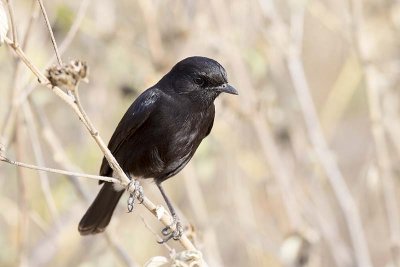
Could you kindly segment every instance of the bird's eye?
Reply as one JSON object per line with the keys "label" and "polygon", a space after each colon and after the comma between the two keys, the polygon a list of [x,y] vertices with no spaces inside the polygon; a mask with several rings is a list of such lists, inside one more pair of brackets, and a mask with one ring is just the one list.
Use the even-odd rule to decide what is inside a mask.
{"label": "bird's eye", "polygon": [[195,83],[200,86],[204,85],[204,83],[205,83],[203,78],[200,77],[196,77],[194,80]]}

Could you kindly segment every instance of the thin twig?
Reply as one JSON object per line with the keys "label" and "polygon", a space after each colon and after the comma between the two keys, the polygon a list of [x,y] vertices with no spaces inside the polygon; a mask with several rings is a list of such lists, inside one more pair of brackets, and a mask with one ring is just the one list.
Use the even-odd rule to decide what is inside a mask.
{"label": "thin twig", "polygon": [[206,198],[203,193],[199,184],[199,177],[196,176],[196,173],[192,165],[188,164],[182,171],[182,177],[183,175],[186,190],[185,191],[190,203],[191,209],[195,214],[196,224],[197,225],[206,232],[203,239],[204,247],[204,252],[208,257],[210,266],[224,266],[222,258],[220,249],[218,245],[216,231],[210,225],[209,220],[210,216],[206,206]]}
{"label": "thin twig", "polygon": [[[17,245],[18,247],[18,258],[19,266],[23,266],[27,265],[27,261],[28,233],[28,218],[29,210],[26,191],[26,179],[25,172],[21,168],[17,168],[17,172],[18,198],[19,213]],[[16,155],[18,159],[22,159],[24,152],[25,148],[24,148],[22,132],[23,132],[23,124],[20,119],[22,119],[17,114],[16,139]]]}
{"label": "thin twig", "polygon": [[[231,55],[232,64],[236,69],[235,75],[236,73],[243,81],[243,87],[247,88],[246,95],[247,102],[243,106],[251,107],[246,112],[251,113],[253,117],[250,121],[256,133],[261,149],[276,180],[279,185],[280,194],[287,214],[291,229],[295,229],[298,230],[307,226],[301,216],[301,211],[298,207],[296,197],[292,192],[294,191],[292,187],[293,183],[291,177],[294,177],[291,172],[290,168],[287,168],[282,160],[278,147],[274,141],[271,129],[266,122],[264,117],[261,116],[261,112],[252,107],[256,106],[257,106],[258,98],[256,91],[252,83],[247,74],[247,69],[242,60],[239,48],[232,44],[233,42],[227,42],[225,49]],[[220,14],[220,10],[225,6],[223,1],[211,1],[211,7],[217,20],[217,25],[221,34],[228,35],[225,39],[230,40],[231,31],[225,29],[230,26],[228,13]]]}
{"label": "thin twig", "polygon": [[[83,0],[77,12],[78,13],[75,19],[66,36],[59,46],[58,50],[61,57],[69,46],[76,35],[86,13],[89,4],[91,0]],[[25,100],[33,91],[37,86],[36,81],[32,81],[28,87],[21,93],[17,102],[17,105],[25,101]],[[45,64],[42,70],[45,70],[52,65],[57,58],[54,54],[51,59]],[[28,80],[25,77],[24,81]],[[26,85],[26,82],[22,83]]]}
{"label": "thin twig", "polygon": [[323,134],[311,95],[310,90],[304,71],[301,59],[301,49],[303,33],[304,15],[304,10],[303,8],[292,15],[291,32],[293,41],[287,56],[287,63],[293,86],[296,91],[306,125],[310,141],[327,176],[338,201],[339,205],[343,212],[349,231],[355,254],[356,261],[358,266],[372,267],[372,264],[362,223],[358,209],[344,178],[337,164],[331,155],[328,145]]}
{"label": "thin twig", "polygon": [[[21,168],[17,170],[18,199],[19,213],[17,247],[18,245],[18,258],[19,266],[23,266],[26,265],[27,258],[26,254],[28,238],[27,230],[28,224],[28,213],[29,213],[26,193],[25,174]],[[14,62],[13,76],[10,88],[11,92],[10,97],[10,105],[11,107],[6,117],[5,124],[3,125],[7,125],[7,121],[13,113],[14,102],[19,92],[17,85],[19,78],[21,60],[17,57]],[[18,115],[15,115],[16,129],[16,155],[18,159],[21,159],[24,154],[24,149],[22,133],[22,124]],[[7,0],[7,4],[10,16],[12,32],[12,46],[14,50],[18,48],[17,32],[14,18],[14,14],[11,0]],[[23,39],[22,45],[25,49],[27,45],[32,27],[31,26],[35,18],[33,13],[29,19],[29,23]],[[0,140],[2,143],[7,128],[3,127],[1,133]]]}
{"label": "thin twig", "polygon": [[124,247],[118,244],[113,235],[107,232],[104,232],[103,235],[107,243],[111,249],[118,257],[123,263],[124,265],[128,267],[132,267],[139,266],[139,265],[133,262],[130,258]]}
{"label": "thin twig", "polygon": [[14,46],[17,46],[18,44],[17,36],[17,32],[14,17],[14,13],[13,9],[12,2],[11,0],[6,0],[7,5],[9,13],[11,25],[12,33],[12,41]]}
{"label": "thin twig", "polygon": [[[47,115],[42,108],[35,103],[31,97],[29,97],[28,100],[30,104],[34,111],[35,116],[39,122],[40,127],[43,138],[49,147],[53,156],[53,160],[63,169],[72,170],[75,172],[83,172],[76,165],[72,163],[66,154],[62,147],[61,143],[48,119]],[[88,192],[85,191],[80,182],[77,176],[68,176],[78,196],[87,203],[90,201]]]}
{"label": "thin twig", "polygon": [[377,74],[373,71],[371,67],[364,66],[367,75],[365,76],[366,82],[366,87],[370,112],[370,116],[373,139],[374,139],[375,149],[378,162],[379,172],[381,176],[381,181],[383,190],[383,194],[382,194],[386,210],[386,216],[390,234],[391,254],[393,258],[393,264],[396,266],[400,266],[400,257],[399,253],[400,239],[400,215],[398,210],[398,206],[396,192],[396,183],[391,168],[391,163],[383,123],[383,114],[381,104],[380,88],[376,86],[373,86],[371,80],[375,78]]}
{"label": "thin twig", "polygon": [[52,29],[43,3],[42,0],[38,0],[38,2],[40,6],[42,12],[51,38],[52,43],[57,59],[60,66],[62,66],[62,62],[57,46]]}
{"label": "thin twig", "polygon": [[[45,142],[46,141],[50,148],[54,157],[54,161],[59,164],[62,168],[67,169],[71,169],[81,173],[81,170],[70,161],[65,152],[62,148],[61,143],[48,120],[46,114],[40,107],[35,105],[34,101],[28,97],[29,102],[34,110],[37,111],[33,113],[35,113],[40,125]],[[137,266],[129,256],[123,246],[118,243],[108,232],[104,232],[103,235],[109,245],[112,249],[118,259],[119,258],[127,267]],[[89,199],[89,193],[82,186],[80,180],[77,176],[67,176],[71,178],[69,180],[72,184],[79,198],[85,203],[90,204]]]}
{"label": "thin twig", "polygon": [[[16,100],[20,90],[18,89],[17,82],[21,80],[19,76],[21,67],[21,60],[17,57],[14,62],[14,67],[11,82],[10,91],[10,102],[9,100],[10,105],[4,120],[2,124],[2,128],[0,130],[0,141],[6,148],[9,141],[9,137],[5,134],[12,131],[11,130],[17,109]],[[30,35],[32,29],[33,23],[37,17],[38,10],[37,5],[34,4],[37,2],[32,2],[33,7],[34,9],[29,19],[26,30],[24,34],[21,47],[24,49],[27,47]]]}
{"label": "thin twig", "polygon": [[389,229],[390,239],[390,250],[393,266],[400,266],[400,255],[399,251],[400,245],[400,218],[395,179],[391,169],[391,160],[385,133],[384,122],[385,115],[381,104],[383,91],[386,89],[378,80],[384,79],[376,68],[368,58],[367,52],[362,50],[362,42],[365,42],[366,38],[364,38],[362,29],[364,21],[363,17],[362,2],[357,0],[349,0],[349,8],[351,15],[351,35],[355,52],[362,68],[362,73],[368,100],[369,112],[371,128],[382,186],[383,192],[382,196],[385,207],[386,217]]}
{"label": "thin twig", "polygon": [[75,99],[75,102],[79,110],[82,114],[85,123],[86,122],[88,126],[88,130],[89,128],[92,135],[97,135],[98,133],[95,129],[94,125],[93,124],[90,120],[88,116],[82,106],[79,94],[79,87],[76,87],[74,91],[72,93]]}
{"label": "thin twig", "polygon": [[[60,56],[65,52],[72,42],[78,31],[82,22],[85,17],[86,12],[91,0],[83,0],[81,2],[77,12],[76,11],[77,14],[72,25],[71,26],[64,39],[59,46],[59,49],[58,49]],[[54,61],[56,58],[53,56],[46,65],[45,69],[46,68],[49,67]]]}
{"label": "thin twig", "polygon": [[45,81],[49,81],[47,79],[33,63],[29,60],[28,59],[25,54],[19,46],[14,46],[14,45],[13,41],[6,37],[4,38],[5,42],[16,52],[19,57],[25,64],[33,73],[39,80],[39,83],[44,83]]}
{"label": "thin twig", "polygon": [[[26,123],[29,130],[27,131],[30,139],[36,162],[36,164],[43,166],[45,163],[42,149],[40,143],[34,119],[32,115],[32,111],[29,105],[29,102],[26,103],[22,108]],[[38,172],[40,180],[41,188],[46,203],[49,209],[51,215],[56,225],[58,225],[58,214],[54,199],[50,187],[48,173],[46,172]]]}
{"label": "thin twig", "polygon": [[[159,235],[158,235],[146,221],[144,217],[141,215],[139,215],[143,223],[148,230],[155,236],[157,240],[161,241],[164,239]],[[167,242],[165,242],[161,244],[168,250],[170,254],[174,251],[172,247],[169,246]]]}
{"label": "thin twig", "polygon": [[52,168],[36,166],[37,165],[28,164],[21,162],[12,160],[8,158],[3,155],[0,155],[0,161],[2,161],[16,166],[30,169],[35,170],[61,174],[66,175],[72,176],[81,177],[98,180],[115,183],[121,183],[118,179],[110,177],[94,175],[72,172],[64,170]]}
{"label": "thin twig", "polygon": [[159,64],[161,60],[165,57],[165,51],[163,47],[161,35],[158,22],[157,7],[153,6],[155,3],[151,1],[143,0],[139,0],[138,3],[140,8],[142,12],[146,27],[147,43],[149,48],[150,54],[154,62]]}

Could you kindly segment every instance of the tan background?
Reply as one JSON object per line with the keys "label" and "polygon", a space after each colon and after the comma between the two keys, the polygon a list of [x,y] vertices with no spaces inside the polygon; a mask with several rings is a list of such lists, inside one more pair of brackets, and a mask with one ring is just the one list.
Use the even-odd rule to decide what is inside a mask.
{"label": "tan background", "polygon": [[[167,191],[179,209],[181,216],[195,228],[196,242],[210,266],[304,266],[283,264],[291,259],[289,248],[299,240],[304,246],[302,252],[309,259],[308,266],[397,266],[400,240],[398,193],[400,138],[399,50],[400,4],[396,1],[361,0],[347,1],[243,1],[212,0],[208,1],[120,1],[102,0],[90,2],[77,34],[63,56],[64,61],[79,59],[87,61],[90,68],[90,83],[81,85],[81,97],[85,108],[105,140],[109,138],[122,115],[136,96],[157,81],[178,61],[188,56],[197,55],[212,57],[225,66],[230,83],[238,89],[240,96],[222,95],[216,102],[217,109],[214,128],[183,172],[165,183]],[[37,173],[1,163],[0,171],[0,266],[127,266],[101,235],[82,238],[77,231],[77,224],[88,206],[67,177],[51,174],[40,178]],[[31,103],[38,108],[32,113],[46,166],[97,174],[102,154],[70,109],[47,88],[39,86],[31,94]],[[127,215],[124,196],[108,230],[118,245],[126,250],[129,263],[141,265],[155,255],[168,255],[168,250],[155,242],[156,238],[145,226],[140,216],[158,233],[162,226],[140,206]],[[22,66],[16,85],[12,85],[13,53],[6,45],[0,48],[0,122],[2,126],[11,103],[12,90],[26,89],[27,68]],[[32,126],[20,108],[16,135],[8,131],[11,141],[7,148],[7,156],[24,162],[37,164],[32,147]],[[62,42],[75,20],[81,1],[55,1],[44,2],[58,43]],[[42,68],[54,53],[41,13],[33,22],[26,54]],[[23,38],[32,10],[32,1],[13,1],[18,37]],[[163,202],[152,181],[145,181],[145,194],[157,203]],[[95,181],[78,178],[91,200],[99,189]],[[48,125],[53,128],[62,152],[57,154],[49,144]],[[45,179],[49,180],[52,201],[44,197]],[[38,118],[48,118],[47,127],[42,127]],[[179,251],[182,247],[170,242]]]}

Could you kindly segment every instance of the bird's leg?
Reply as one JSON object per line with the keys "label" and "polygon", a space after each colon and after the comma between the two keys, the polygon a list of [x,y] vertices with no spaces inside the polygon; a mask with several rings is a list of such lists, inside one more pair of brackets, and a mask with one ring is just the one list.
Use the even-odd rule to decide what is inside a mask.
{"label": "bird's leg", "polygon": [[127,202],[128,208],[128,213],[131,212],[132,212],[134,206],[135,200],[136,197],[139,201],[139,203],[140,205],[143,201],[144,194],[143,189],[143,187],[142,187],[137,179],[132,179],[132,178],[129,174],[128,176],[131,180],[130,184],[129,182],[127,189],[129,193],[130,191],[130,195]]}
{"label": "bird's leg", "polygon": [[[161,244],[166,242],[172,238],[175,240],[179,240],[181,237],[183,233],[183,229],[179,219],[172,205],[163,188],[160,183],[156,183],[165,201],[172,216],[173,220],[171,225],[165,227],[162,231],[163,236],[167,236],[166,237],[163,241],[159,242]],[[175,230],[172,230],[172,226],[175,226]]]}

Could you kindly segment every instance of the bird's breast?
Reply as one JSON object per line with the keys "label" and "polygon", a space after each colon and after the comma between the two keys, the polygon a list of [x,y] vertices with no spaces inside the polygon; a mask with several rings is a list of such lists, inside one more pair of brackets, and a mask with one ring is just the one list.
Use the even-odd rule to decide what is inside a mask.
{"label": "bird's breast", "polygon": [[141,148],[134,150],[129,162],[130,169],[137,175],[148,177],[152,177],[161,180],[169,178],[179,172],[189,161],[201,142],[207,134],[210,124],[212,125],[213,117],[205,111],[201,112],[194,112],[193,110],[180,108],[181,109],[171,108],[166,106],[162,109],[157,110],[149,120],[137,131],[136,135],[133,139],[136,144],[134,147]]}
{"label": "bird's breast", "polygon": [[158,143],[160,158],[164,159],[165,164],[165,168],[163,171],[168,177],[173,175],[180,171],[187,163],[191,158],[205,136],[210,123],[208,120],[205,112],[189,112],[187,113],[183,112],[179,114],[175,114],[165,122],[170,122],[168,125],[160,126],[168,128],[167,135],[163,135],[159,137],[159,143]]}

